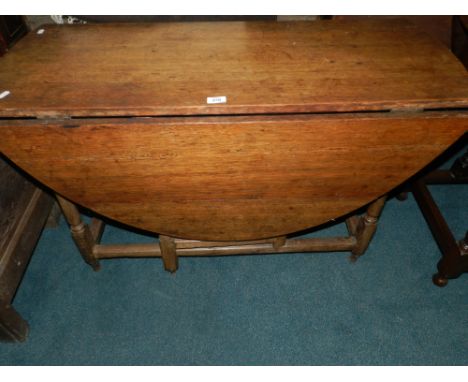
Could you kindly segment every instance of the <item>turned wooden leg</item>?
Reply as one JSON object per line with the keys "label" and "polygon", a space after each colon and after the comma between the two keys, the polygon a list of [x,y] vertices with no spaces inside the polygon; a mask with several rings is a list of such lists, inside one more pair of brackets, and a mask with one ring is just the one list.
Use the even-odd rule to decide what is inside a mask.
{"label": "turned wooden leg", "polygon": [[377,228],[378,219],[385,204],[386,196],[383,196],[375,201],[369,205],[365,214],[359,218],[357,225],[355,234],[356,238],[356,244],[352,251],[351,260],[355,261],[359,257],[363,255],[367,248]]}
{"label": "turned wooden leg", "polygon": [[63,198],[57,195],[57,200],[68,223],[69,224],[72,237],[84,260],[97,272],[100,268],[99,260],[94,256],[93,251],[95,241],[89,226],[82,221],[80,213],[74,204]]}
{"label": "turned wooden leg", "polygon": [[176,251],[176,244],[174,238],[168,236],[160,235],[159,238],[159,242],[161,251],[161,255],[163,262],[165,270],[170,271],[168,272],[174,273],[178,268],[178,257]]}
{"label": "turned wooden leg", "polygon": [[28,333],[29,329],[27,322],[21,317],[11,305],[5,302],[0,300],[0,341],[11,342],[21,342],[25,341]]}

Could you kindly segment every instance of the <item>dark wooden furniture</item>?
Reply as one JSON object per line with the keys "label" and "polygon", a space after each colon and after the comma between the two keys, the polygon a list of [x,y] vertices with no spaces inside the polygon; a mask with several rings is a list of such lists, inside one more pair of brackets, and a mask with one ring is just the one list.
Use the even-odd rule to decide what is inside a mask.
{"label": "dark wooden furniture", "polygon": [[[52,197],[45,194],[9,164],[0,155],[0,341],[25,341],[28,330],[28,324],[12,306],[14,297],[49,212],[53,201]],[[21,16],[0,16],[0,57],[17,41],[26,34],[27,28]],[[2,137],[0,131],[0,142]]]}
{"label": "dark wooden furniture", "polygon": [[15,310],[11,304],[17,289],[50,211],[53,203],[53,198],[44,192],[15,170],[0,157],[0,341],[25,341],[28,329],[27,323]]}
{"label": "dark wooden furniture", "polygon": [[[431,184],[459,184],[468,183],[468,151],[462,156],[457,159],[450,170],[432,170],[411,183],[409,187],[413,194],[423,214],[442,253],[442,257],[437,265],[438,271],[433,277],[434,284],[441,287],[447,285],[449,279],[457,278],[464,272],[468,272],[468,230],[463,239],[456,240],[443,215],[431,194],[427,186]],[[434,24],[427,27],[440,31],[451,30],[451,35],[446,42],[446,33],[435,33],[434,36],[449,46],[460,61],[468,68],[468,18],[464,16],[454,16],[451,21],[451,28],[442,23],[442,28],[434,28]],[[460,200],[462,208],[466,208],[466,200]],[[464,139],[460,143],[466,143],[468,139]]]}
{"label": "dark wooden furniture", "polygon": [[[468,76],[452,54],[406,21],[365,21],[173,23],[51,26],[30,34],[0,61],[0,84],[9,94],[0,100],[1,151],[26,171],[56,191],[75,240],[85,260],[97,270],[100,259],[124,256],[161,256],[167,270],[176,271],[178,256],[311,251],[351,251],[356,258],[364,252],[373,233],[387,193],[434,159],[468,129]],[[128,225],[160,234],[160,241],[152,244],[111,246],[99,244],[103,223],[96,219],[90,227],[82,222],[75,203]],[[368,205],[366,215],[347,218],[349,237],[322,239],[291,239],[290,234],[328,222]]]}
{"label": "dark wooden furniture", "polygon": [[452,51],[459,59],[465,66],[465,68],[468,68],[468,16],[454,16],[452,20],[452,25],[451,32],[452,30],[451,47]]}
{"label": "dark wooden furniture", "polygon": [[427,222],[442,253],[442,257],[437,266],[439,271],[433,277],[434,284],[438,286],[444,286],[448,283],[448,279],[459,277],[462,273],[468,271],[468,230],[465,236],[461,240],[457,241],[450,229],[440,210],[427,187],[428,184],[468,184],[468,151],[455,161],[450,170],[436,170],[431,172],[425,176],[412,183],[411,190]]}
{"label": "dark wooden furniture", "polygon": [[[463,238],[457,241],[444,218],[442,213],[435,202],[426,185],[429,184],[451,184],[468,183],[468,152],[455,161],[450,170],[435,170],[413,184],[412,189],[414,195],[427,221],[437,243],[442,253],[442,257],[437,265],[438,271],[433,277],[435,285],[443,287],[448,283],[448,279],[459,277],[464,272],[468,272],[468,230]],[[452,20],[452,25],[451,48],[453,52],[464,65],[468,69],[468,16],[454,16]]]}
{"label": "dark wooden furniture", "polygon": [[0,56],[2,55],[16,42],[27,33],[27,27],[22,17],[20,16],[15,16],[0,16]]}

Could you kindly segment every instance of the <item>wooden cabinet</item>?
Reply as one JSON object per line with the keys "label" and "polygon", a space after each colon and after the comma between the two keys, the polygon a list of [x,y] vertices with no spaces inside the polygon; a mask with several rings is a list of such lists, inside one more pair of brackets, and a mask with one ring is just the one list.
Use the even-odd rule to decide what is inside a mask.
{"label": "wooden cabinet", "polygon": [[[4,157],[0,156],[0,341],[21,341],[25,339],[28,331],[28,324],[16,311],[11,304],[33,251],[52,206],[53,202],[52,197],[45,193],[23,174],[14,168]],[[4,54],[14,43],[27,33],[27,28],[21,16],[0,16],[0,55]]]}
{"label": "wooden cabinet", "polygon": [[4,160],[0,158],[0,340],[21,341],[25,339],[27,332],[27,324],[13,308],[11,304],[17,289],[53,204],[53,198],[41,190]]}

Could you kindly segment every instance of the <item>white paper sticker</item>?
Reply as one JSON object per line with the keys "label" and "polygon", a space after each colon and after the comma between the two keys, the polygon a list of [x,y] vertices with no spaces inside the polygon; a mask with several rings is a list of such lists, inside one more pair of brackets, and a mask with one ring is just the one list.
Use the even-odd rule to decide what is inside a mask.
{"label": "white paper sticker", "polygon": [[216,97],[207,97],[207,104],[215,104],[226,103],[227,101],[227,97],[225,96],[220,96]]}
{"label": "white paper sticker", "polygon": [[6,97],[10,94],[10,91],[7,90],[0,93],[0,99],[2,99]]}
{"label": "white paper sticker", "polygon": [[39,29],[36,33],[39,35],[43,34],[45,31],[45,29]]}

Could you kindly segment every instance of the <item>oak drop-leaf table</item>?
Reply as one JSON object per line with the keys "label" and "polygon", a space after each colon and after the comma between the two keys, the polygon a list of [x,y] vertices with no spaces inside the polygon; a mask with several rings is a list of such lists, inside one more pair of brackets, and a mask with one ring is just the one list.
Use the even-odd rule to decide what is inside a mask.
{"label": "oak drop-leaf table", "polygon": [[[468,77],[464,68],[448,50],[410,24],[400,20],[310,21],[306,22],[215,22],[46,26],[29,34],[0,60],[0,152],[55,192],[83,258],[97,270],[100,258],[161,256],[166,270],[176,271],[178,256],[323,251],[351,251],[355,258],[364,253],[374,232],[387,193],[426,166],[468,130]],[[104,223],[96,217],[90,225],[83,223],[76,204],[116,221],[160,235],[153,244],[105,245],[100,243]],[[294,238],[291,234],[332,221],[345,215],[349,236],[333,238]],[[367,205],[367,212],[360,217],[351,213]]]}

